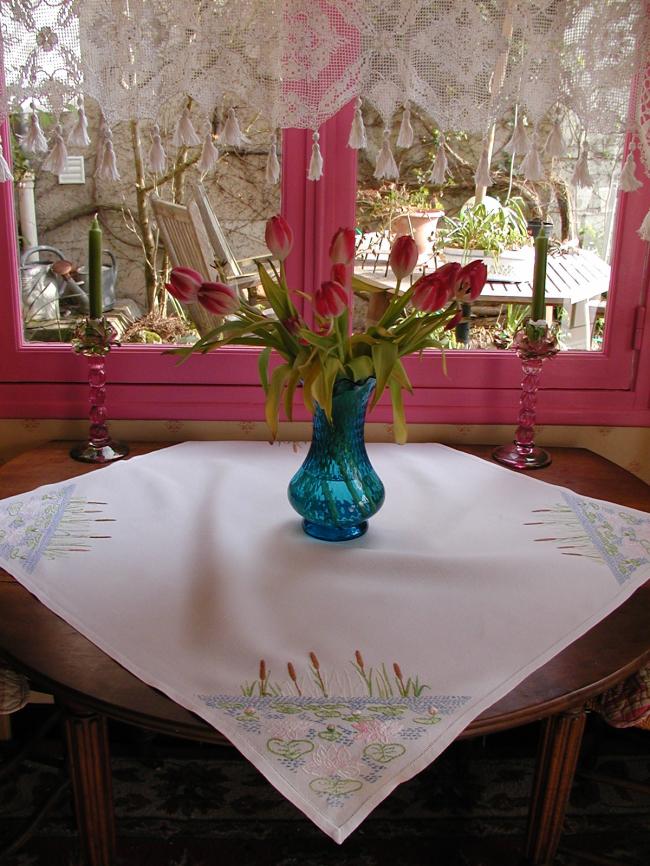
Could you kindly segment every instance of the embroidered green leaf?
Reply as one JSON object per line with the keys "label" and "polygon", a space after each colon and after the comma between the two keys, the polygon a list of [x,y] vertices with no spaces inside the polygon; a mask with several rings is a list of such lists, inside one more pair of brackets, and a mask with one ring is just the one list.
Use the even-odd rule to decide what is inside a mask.
{"label": "embroidered green leaf", "polygon": [[314,750],[314,744],[307,740],[285,740],[278,738],[272,738],[267,741],[267,749],[274,754],[291,760],[295,760]]}
{"label": "embroidered green leaf", "polygon": [[416,717],[412,720],[416,723],[423,725],[432,725],[436,724],[440,722],[442,718],[440,715],[432,715],[425,717]]}
{"label": "embroidered green leaf", "polygon": [[332,742],[335,742],[342,738],[342,733],[331,726],[329,726],[326,730],[318,733],[319,738]]}
{"label": "embroidered green leaf", "polygon": [[298,714],[303,711],[303,707],[297,706],[290,704],[272,704],[272,710],[286,714]]}
{"label": "embroidered green leaf", "polygon": [[406,750],[403,745],[396,743],[387,744],[377,742],[372,743],[365,747],[364,752],[365,756],[376,762],[386,764],[404,754]]}
{"label": "embroidered green leaf", "polygon": [[341,717],[341,712],[331,707],[319,707],[313,709],[313,714],[322,719],[327,718],[337,718]]}
{"label": "embroidered green leaf", "polygon": [[343,795],[353,793],[359,790],[364,786],[360,780],[331,778],[318,778],[310,782],[309,786],[315,793],[334,795]]}
{"label": "embroidered green leaf", "polygon": [[372,706],[368,706],[368,710],[382,715],[394,718],[402,716],[407,709],[407,707],[403,705],[374,705]]}

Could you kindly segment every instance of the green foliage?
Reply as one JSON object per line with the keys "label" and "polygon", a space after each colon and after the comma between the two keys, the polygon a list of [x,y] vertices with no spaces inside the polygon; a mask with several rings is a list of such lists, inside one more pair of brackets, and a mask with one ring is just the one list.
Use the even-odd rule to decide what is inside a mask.
{"label": "green foliage", "polygon": [[478,250],[496,257],[506,250],[517,249],[530,242],[526,219],[523,212],[523,201],[518,198],[510,198],[506,204],[495,203],[465,204],[456,217],[446,217],[442,219],[438,229],[437,245],[441,247],[451,247],[466,250]]}
{"label": "green foliage", "polygon": [[435,194],[427,185],[421,184],[414,186],[391,184],[386,184],[377,190],[373,189],[360,190],[357,199],[357,222],[360,228],[364,230],[374,231],[388,229],[393,219],[400,214],[416,211],[443,210],[442,206]]}

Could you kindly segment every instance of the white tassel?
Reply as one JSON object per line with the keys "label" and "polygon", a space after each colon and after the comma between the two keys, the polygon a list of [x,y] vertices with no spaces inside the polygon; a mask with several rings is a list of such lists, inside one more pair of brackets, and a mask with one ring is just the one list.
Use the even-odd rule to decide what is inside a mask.
{"label": "white tassel", "polygon": [[109,130],[106,135],[102,163],[100,177],[106,180],[117,181],[121,180],[117,167],[115,154],[112,140],[112,136]]}
{"label": "white tassel", "polygon": [[277,140],[275,134],[272,138],[266,163],[265,174],[266,185],[274,185],[278,183],[280,179],[281,170],[277,154]]}
{"label": "white tassel", "polygon": [[155,174],[162,174],[165,170],[167,157],[161,142],[160,130],[158,124],[155,124],[152,131],[152,143],[148,152],[148,162],[149,170]]}
{"label": "white tassel", "polygon": [[172,140],[172,145],[176,147],[187,146],[194,146],[202,143],[196,132],[190,117],[190,111],[188,107],[185,107],[177,123]]}
{"label": "white tassel", "polygon": [[0,182],[4,182],[13,180],[13,176],[9,166],[4,156],[2,141],[0,139]]}
{"label": "white tassel", "polygon": [[57,124],[54,129],[53,136],[53,143],[50,151],[42,164],[42,169],[57,175],[62,174],[65,170],[67,158],[67,150],[62,135],[62,128],[60,124]]}
{"label": "white tassel", "polygon": [[525,155],[529,152],[530,146],[529,138],[525,128],[523,114],[519,112],[513,134],[509,141],[504,148],[514,156],[521,155]]}
{"label": "white tassel", "polygon": [[313,140],[312,151],[307,178],[308,180],[315,181],[319,180],[323,175],[323,159],[319,144],[319,139],[320,137],[318,132],[313,132]]}
{"label": "white tassel", "polygon": [[572,178],[572,184],[577,187],[583,187],[585,188],[593,186],[593,180],[590,175],[588,165],[588,147],[585,141],[585,143],[581,149]]}
{"label": "white tassel", "polygon": [[543,180],[545,176],[544,169],[541,161],[538,144],[537,135],[534,135],[529,150],[521,164],[520,170],[526,180],[534,182]]}
{"label": "white tassel", "polygon": [[355,149],[365,149],[367,146],[367,139],[365,127],[361,111],[361,99],[357,98],[356,103],[356,107],[352,124],[348,141],[348,147]]}
{"label": "white tassel", "polygon": [[107,121],[103,112],[101,112],[98,130],[98,139],[96,149],[96,157],[94,175],[97,179],[102,176],[105,147],[107,139],[111,134]]}
{"label": "white tassel", "polygon": [[546,141],[544,149],[546,155],[550,158],[563,157],[566,153],[566,144],[563,137],[560,120],[555,121]]}
{"label": "white tassel", "polygon": [[650,242],[650,209],[644,219],[640,227],[637,231],[641,239],[647,242]]}
{"label": "white tassel", "polygon": [[78,115],[77,120],[68,137],[68,145],[76,147],[87,147],[91,142],[88,132],[88,123],[82,99],[78,99]]}
{"label": "white tassel", "polygon": [[492,185],[493,181],[490,175],[487,149],[487,145],[484,145],[474,178],[477,186],[486,188]]}
{"label": "white tassel", "polygon": [[207,173],[215,167],[219,158],[219,150],[215,145],[212,136],[211,128],[208,126],[205,136],[202,151],[197,166],[198,170],[203,174]]}
{"label": "white tassel", "polygon": [[234,108],[229,108],[228,115],[221,135],[221,139],[225,145],[238,148],[250,143],[250,140],[242,133]]}
{"label": "white tassel", "polygon": [[397,179],[399,176],[399,171],[392,152],[389,139],[390,133],[390,129],[385,129],[383,135],[383,143],[377,158],[374,176],[377,179]]}
{"label": "white tassel", "polygon": [[622,170],[619,185],[619,189],[623,192],[633,192],[643,186],[643,183],[637,179],[635,172],[636,167],[633,150],[632,148],[629,152]]}
{"label": "white tassel", "polygon": [[406,149],[412,146],[414,138],[414,133],[411,121],[410,103],[405,102],[400,128],[397,139],[396,146],[402,149]]}
{"label": "white tassel", "polygon": [[30,116],[30,126],[28,132],[20,140],[21,149],[27,153],[46,153],[48,150],[48,144],[41,127],[35,107],[32,102],[32,113]]}
{"label": "white tassel", "polygon": [[434,185],[444,185],[448,169],[448,162],[444,146],[445,142],[445,137],[441,133],[440,140],[433,167],[429,178],[429,182]]}

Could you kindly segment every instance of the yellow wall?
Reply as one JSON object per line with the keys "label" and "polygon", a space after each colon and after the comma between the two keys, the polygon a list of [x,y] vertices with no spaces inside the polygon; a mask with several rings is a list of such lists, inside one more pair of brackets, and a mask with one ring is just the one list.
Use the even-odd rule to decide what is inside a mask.
{"label": "yellow wall", "polygon": [[[614,462],[650,483],[650,428],[540,426],[536,430],[536,443],[550,448],[563,446],[586,448]],[[149,421],[113,421],[110,425],[111,435],[128,442],[141,440],[174,442],[187,440],[236,439],[264,440],[268,438],[266,424],[258,422]],[[20,419],[0,420],[0,463],[40,443],[56,439],[81,440],[87,436],[88,426],[85,421]],[[409,425],[410,442],[434,441],[447,444],[462,443],[490,443],[499,444],[510,441],[515,428],[507,425],[418,425]],[[280,438],[303,441],[310,437],[311,425],[306,422],[280,425]],[[392,431],[389,424],[369,424],[367,429],[368,440],[386,441],[391,439]]]}

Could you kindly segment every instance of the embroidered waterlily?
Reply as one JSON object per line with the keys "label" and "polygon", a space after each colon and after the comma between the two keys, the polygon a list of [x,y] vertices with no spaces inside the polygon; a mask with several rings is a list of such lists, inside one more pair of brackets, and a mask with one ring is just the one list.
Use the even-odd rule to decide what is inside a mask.
{"label": "embroidered waterlily", "polygon": [[309,775],[317,777],[332,777],[342,779],[354,778],[363,771],[363,766],[360,760],[351,754],[348,748],[343,746],[327,745],[319,745],[310,755],[303,769]]}
{"label": "embroidered waterlily", "polygon": [[[268,247],[280,264],[258,262],[259,278],[271,310],[265,310],[242,301],[237,305],[221,284],[201,284],[198,289],[191,269],[174,269],[170,291],[181,299],[196,299],[228,320],[190,347],[173,351],[183,356],[233,344],[259,348],[259,373],[266,397],[265,416],[274,439],[277,432],[280,410],[292,421],[294,397],[298,391],[308,412],[314,414],[317,404],[331,423],[334,386],[342,378],[360,384],[373,377],[376,382],[372,406],[388,391],[392,403],[394,440],[405,443],[407,436],[402,391],[413,391],[402,358],[429,348],[445,348],[445,327],[456,317],[461,305],[475,298],[482,285],[482,270],[478,267],[462,272],[457,264],[445,266],[421,277],[403,291],[400,284],[416,267],[417,253],[413,239],[404,235],[395,239],[389,262],[396,276],[395,291],[380,289],[370,295],[366,328],[360,332],[350,329],[350,265],[354,255],[355,234],[351,228],[339,228],[330,245],[330,277],[315,288],[289,290],[284,263],[293,245],[293,231],[281,215],[268,220],[265,235]],[[298,308],[298,299],[309,301],[304,310]],[[272,355],[280,360],[271,364]]]}
{"label": "embroidered waterlily", "polygon": [[374,719],[370,720],[364,720],[352,723],[352,727],[356,732],[358,738],[361,742],[366,743],[376,742],[385,743],[393,742],[398,737],[403,728],[403,724],[395,720],[389,720]]}

